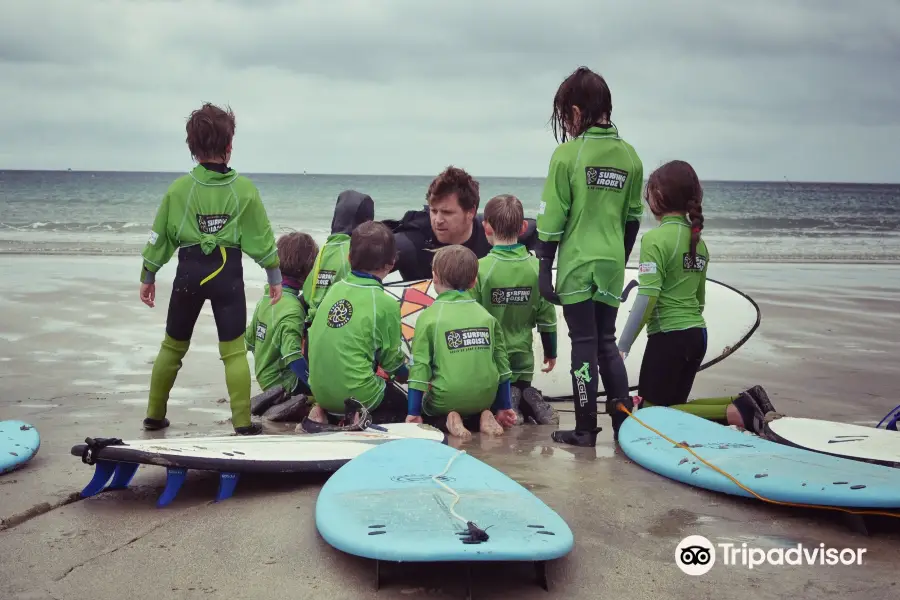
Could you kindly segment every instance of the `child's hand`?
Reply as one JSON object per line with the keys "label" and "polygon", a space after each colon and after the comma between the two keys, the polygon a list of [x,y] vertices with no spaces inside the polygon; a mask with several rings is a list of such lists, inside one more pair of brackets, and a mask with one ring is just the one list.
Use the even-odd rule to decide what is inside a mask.
{"label": "child's hand", "polygon": [[405,420],[406,423],[415,423],[422,424],[423,420],[421,416],[418,416],[408,415]]}
{"label": "child's hand", "polygon": [[505,428],[510,428],[514,426],[517,420],[516,412],[512,409],[505,409],[497,412],[496,419],[499,424]]}
{"label": "child's hand", "polygon": [[555,366],[556,362],[556,359],[552,359],[544,358],[544,363],[545,365],[549,365],[547,368],[543,368],[542,371],[546,373],[552,371]]}
{"label": "child's hand", "polygon": [[628,354],[628,352],[622,351],[620,350],[619,352],[622,359],[624,360],[627,358]]}
{"label": "child's hand", "polygon": [[282,293],[282,284],[278,284],[270,287],[270,291],[271,305],[275,304],[281,299]]}
{"label": "child's hand", "polygon": [[140,287],[140,298],[143,303],[152,308],[155,306],[155,283],[142,283]]}

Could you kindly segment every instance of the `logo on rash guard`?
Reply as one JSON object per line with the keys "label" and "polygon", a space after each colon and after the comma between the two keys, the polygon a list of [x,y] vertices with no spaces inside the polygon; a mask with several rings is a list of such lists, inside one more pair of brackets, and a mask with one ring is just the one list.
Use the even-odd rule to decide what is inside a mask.
{"label": "logo on rash guard", "polygon": [[639,263],[639,274],[653,274],[657,273],[657,264],[654,262],[650,262],[646,263]]}
{"label": "logo on rash guard", "polygon": [[332,306],[328,313],[327,320],[327,325],[332,328],[341,328],[351,321],[353,310],[352,304],[345,299],[341,299]]}
{"label": "logo on rash guard", "polygon": [[627,171],[609,167],[589,166],[585,168],[587,186],[590,188],[603,188],[615,190],[623,190],[628,175]]}
{"label": "logo on rash guard", "polygon": [[532,287],[514,287],[512,288],[492,288],[491,293],[491,303],[494,305],[517,304],[526,304],[531,300]]}
{"label": "logo on rash guard", "polygon": [[707,258],[699,254],[696,255],[693,262],[692,261],[689,253],[684,253],[683,258],[683,269],[686,271],[702,272],[706,265]]}
{"label": "logo on rash guard", "polygon": [[201,233],[208,234],[214,234],[219,232],[226,224],[230,219],[230,215],[224,214],[203,215],[197,214],[198,227]]}
{"label": "logo on rash guard", "polygon": [[489,328],[468,328],[451,330],[446,332],[445,336],[448,349],[452,352],[466,350],[474,348],[481,348],[490,347],[491,342]]}
{"label": "logo on rash guard", "polygon": [[330,286],[334,279],[335,275],[335,271],[326,270],[318,272],[316,283],[317,288],[326,288]]}
{"label": "logo on rash guard", "polygon": [[259,322],[256,328],[256,338],[261,341],[264,341],[266,336],[267,330],[267,324]]}

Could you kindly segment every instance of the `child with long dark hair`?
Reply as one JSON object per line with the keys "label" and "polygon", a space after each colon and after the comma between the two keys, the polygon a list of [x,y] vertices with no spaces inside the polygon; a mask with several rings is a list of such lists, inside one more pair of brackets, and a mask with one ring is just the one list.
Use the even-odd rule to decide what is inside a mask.
{"label": "child with long dark hair", "polygon": [[648,338],[640,373],[638,395],[643,399],[643,406],[668,406],[712,420],[762,433],[765,413],[776,411],[761,386],[756,386],[736,396],[700,399],[687,403],[694,380],[707,349],[707,331],[704,317],[705,287],[710,255],[706,242],[701,237],[704,221],[702,206],[703,190],[696,172],[686,161],[674,160],[660,167],[650,175],[646,189],[647,204],[661,224],[645,234],[641,239],[638,294],[618,346],[624,357],[641,329],[646,325]]}
{"label": "child with long dark hair", "polygon": [[[627,415],[616,407],[620,403],[630,410],[633,406],[624,362],[616,346],[615,323],[624,283],[625,265],[637,235],[642,214],[643,165],[633,147],[621,138],[616,127],[610,121],[612,106],[611,94],[605,78],[582,66],[562,82],[554,98],[552,122],[556,139],[561,142],[552,155],[537,220],[539,242],[535,250],[540,262],[539,284],[542,296],[555,304],[561,304],[572,344],[571,367],[575,412],[575,430],[558,430],[551,435],[554,441],[581,446],[594,446],[597,432],[598,371],[607,395],[606,412],[610,415],[615,433]],[[558,250],[556,286],[552,280],[552,266]]]}

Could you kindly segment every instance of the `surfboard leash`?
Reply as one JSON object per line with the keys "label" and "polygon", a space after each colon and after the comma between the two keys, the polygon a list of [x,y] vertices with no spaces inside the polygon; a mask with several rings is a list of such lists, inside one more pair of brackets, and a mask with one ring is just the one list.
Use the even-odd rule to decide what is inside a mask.
{"label": "surfboard leash", "polygon": [[453,495],[454,499],[449,508],[451,514],[457,519],[466,524],[466,530],[458,532],[461,537],[464,544],[477,544],[488,540],[489,536],[485,531],[478,527],[475,523],[464,518],[457,513],[454,508],[460,499],[460,495],[454,490],[445,484],[440,480],[449,470],[453,462],[461,455],[467,452],[464,450],[458,450],[456,454],[449,460],[444,469],[440,474],[431,476],[433,481]]}
{"label": "surfboard leash", "polygon": [[702,458],[688,446],[683,443],[677,442],[642,421],[621,404],[616,404],[619,410],[623,411],[641,425],[676,446],[685,449],[701,462],[708,467],[729,479],[739,487],[761,501],[777,505],[801,508],[806,508],[832,510],[853,515],[867,516],[883,516],[895,518],[900,518],[900,514],[877,511],[862,511],[830,506],[788,502],[769,499],[757,493],[740,482],[733,476]]}

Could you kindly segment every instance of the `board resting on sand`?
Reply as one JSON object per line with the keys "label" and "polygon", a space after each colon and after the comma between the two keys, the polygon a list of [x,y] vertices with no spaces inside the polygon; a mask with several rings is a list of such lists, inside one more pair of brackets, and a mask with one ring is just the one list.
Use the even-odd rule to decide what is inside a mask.
{"label": "board resting on sand", "polygon": [[445,434],[432,426],[412,423],[384,424],[374,425],[360,431],[332,431],[312,434],[200,437],[121,441],[115,438],[91,439],[72,447],[71,453],[87,464],[95,465],[94,477],[81,493],[82,497],[90,497],[105,490],[126,489],[140,464],[163,466],[167,468],[167,483],[157,505],[164,506],[172,501],[183,483],[188,469],[220,472],[220,484],[217,502],[232,496],[240,473],[333,472],[351,460],[384,443],[407,438],[414,438],[441,443],[447,442]]}
{"label": "board resting on sand", "polygon": [[[761,320],[759,308],[749,296],[727,285],[712,279],[707,279],[704,317],[707,323],[708,349],[700,370],[706,369],[724,359],[745,343],[757,329]],[[551,373],[543,373],[543,351],[539,335],[534,334],[535,371],[532,385],[548,399],[573,397],[570,370],[571,346],[561,305],[557,307],[557,364]],[[438,296],[431,280],[408,282],[391,281],[389,276],[384,289],[401,303],[402,335],[406,352],[411,356],[411,347],[418,315]],[[625,272],[625,298],[618,310],[616,332],[622,332],[637,293],[638,269],[628,268]],[[636,390],[647,337],[645,328],[635,341],[625,362],[631,390]],[[598,394],[605,394],[600,383]]]}
{"label": "board resting on sand", "polygon": [[475,561],[528,561],[536,563],[540,582],[547,587],[542,562],[563,556],[571,551],[574,543],[573,534],[566,522],[554,511],[524,487],[496,469],[458,449],[417,439],[405,439],[382,445],[348,463],[331,476],[320,491],[316,505],[316,525],[324,540],[341,551],[378,561],[404,562]]}
{"label": "board resting on sand", "polygon": [[900,435],[897,431],[808,418],[778,417],[767,424],[766,437],[778,442],[821,453],[893,467],[900,467]]}
{"label": "board resting on sand", "polygon": [[35,456],[40,446],[40,436],[36,428],[30,424],[16,420],[0,421],[0,474],[9,472],[21,467]]}
{"label": "board resting on sand", "polygon": [[[818,506],[870,509],[900,509],[900,470],[815,452],[767,440],[678,410],[665,407],[649,407],[636,411],[624,421],[619,432],[619,444],[628,457],[649,470],[682,483],[727,494],[756,498],[748,489],[769,500]],[[679,444],[687,445],[699,457],[735,478],[744,488],[707,465]],[[640,422],[665,435],[668,440],[644,426]]]}

